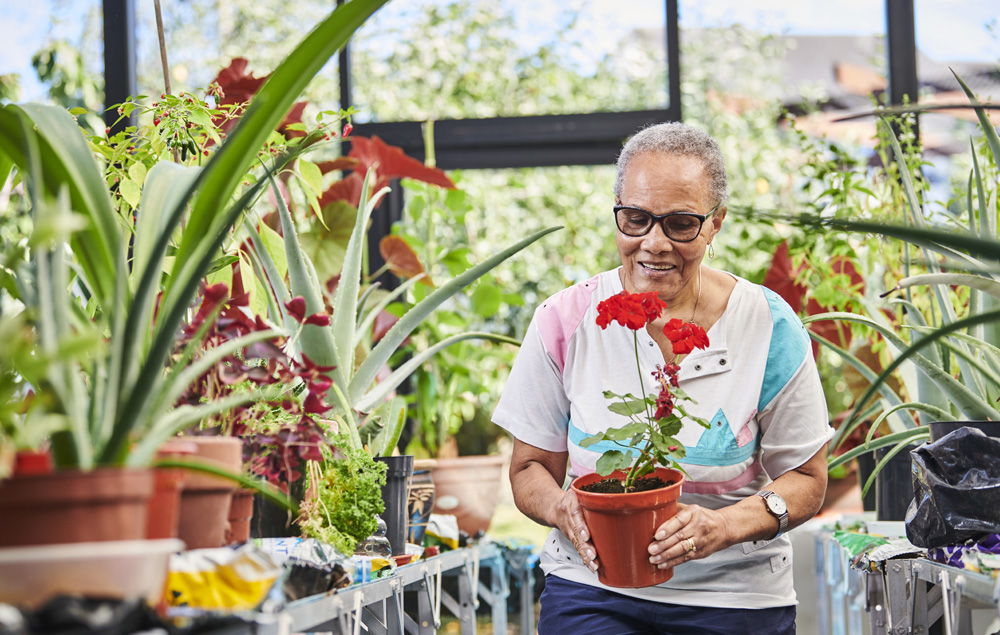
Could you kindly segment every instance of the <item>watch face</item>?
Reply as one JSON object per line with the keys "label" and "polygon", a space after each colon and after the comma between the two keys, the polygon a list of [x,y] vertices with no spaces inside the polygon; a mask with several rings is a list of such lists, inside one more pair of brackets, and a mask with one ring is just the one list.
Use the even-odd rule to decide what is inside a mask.
{"label": "watch face", "polygon": [[776,514],[780,515],[787,512],[787,507],[784,499],[776,494],[773,494],[766,499],[769,508]]}

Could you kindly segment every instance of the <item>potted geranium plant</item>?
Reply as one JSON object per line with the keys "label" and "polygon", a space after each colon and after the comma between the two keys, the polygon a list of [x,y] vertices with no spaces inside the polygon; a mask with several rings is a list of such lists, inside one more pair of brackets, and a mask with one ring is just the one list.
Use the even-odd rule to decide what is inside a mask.
{"label": "potted geranium plant", "polygon": [[[588,447],[603,441],[614,442],[623,448],[607,450],[598,460],[595,473],[579,476],[570,484],[581,506],[601,564],[598,573],[599,580],[608,586],[640,588],[659,584],[672,578],[672,569],[659,569],[649,562],[647,549],[657,528],[674,515],[685,475],[678,462],[685,456],[685,447],[675,437],[687,421],[709,428],[708,422],[687,413],[683,405],[689,398],[678,384],[679,365],[675,361],[659,365],[653,373],[659,391],[648,394],[639,362],[637,331],[658,319],[667,305],[653,292],[633,294],[623,291],[598,304],[597,324],[604,329],[614,322],[633,331],[636,364],[639,373],[641,396],[604,391],[610,412],[626,418],[629,422],[584,439],[580,446]],[[674,358],[708,346],[709,340],[704,329],[693,323],[672,318],[662,329],[671,343]]]}

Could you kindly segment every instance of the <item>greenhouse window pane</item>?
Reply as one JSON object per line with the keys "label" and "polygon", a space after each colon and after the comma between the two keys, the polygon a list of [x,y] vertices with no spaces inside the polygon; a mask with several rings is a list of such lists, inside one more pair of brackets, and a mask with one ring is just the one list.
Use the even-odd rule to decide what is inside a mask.
{"label": "greenhouse window pane", "polygon": [[[335,2],[324,0],[305,0],[291,5],[273,0],[189,0],[185,2],[161,2],[172,88],[174,93],[206,88],[224,67],[228,67],[234,58],[247,59],[247,71],[257,78],[268,75],[316,24],[329,15]],[[139,93],[151,95],[162,93],[164,85],[153,2],[138,2],[137,7],[137,63]],[[304,98],[317,107],[336,110],[339,106],[339,85],[336,55],[306,88]]]}
{"label": "greenhouse window pane", "polygon": [[385,5],[358,33],[352,43],[353,101],[360,115],[379,121],[474,118],[657,109],[667,107],[666,49],[664,31],[666,3],[662,0],[590,0],[570,6],[557,2],[528,3],[516,0],[428,0]]}
{"label": "greenhouse window pane", "polygon": [[[972,89],[983,102],[1000,100],[1000,38],[997,30],[1000,11],[995,1],[967,0],[960,5],[919,0],[915,4],[917,67],[921,104],[932,105],[967,104],[968,99],[955,78],[955,73]],[[937,154],[948,155],[969,152],[969,138],[976,127],[976,116],[972,110],[951,110],[944,112],[922,114],[920,118],[921,136],[926,149]],[[1000,123],[1000,113],[990,114],[995,125]]]}

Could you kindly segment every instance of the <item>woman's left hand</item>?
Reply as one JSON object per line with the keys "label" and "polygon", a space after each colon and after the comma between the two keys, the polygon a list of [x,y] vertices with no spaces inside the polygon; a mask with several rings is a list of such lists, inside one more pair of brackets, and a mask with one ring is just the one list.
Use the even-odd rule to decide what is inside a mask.
{"label": "woman's left hand", "polygon": [[662,569],[673,567],[688,561],[705,557],[730,546],[725,514],[696,505],[687,505],[678,503],[678,510],[675,516],[662,524],[654,535],[654,539],[648,548],[650,555],[650,562]]}

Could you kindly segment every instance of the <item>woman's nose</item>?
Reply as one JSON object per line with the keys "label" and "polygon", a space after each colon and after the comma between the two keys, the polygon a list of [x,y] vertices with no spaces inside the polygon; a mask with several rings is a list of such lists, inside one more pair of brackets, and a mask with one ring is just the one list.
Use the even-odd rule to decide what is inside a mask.
{"label": "woman's nose", "polygon": [[673,241],[668,238],[664,230],[661,222],[657,221],[650,230],[643,238],[642,248],[647,251],[654,253],[673,250],[674,246]]}

